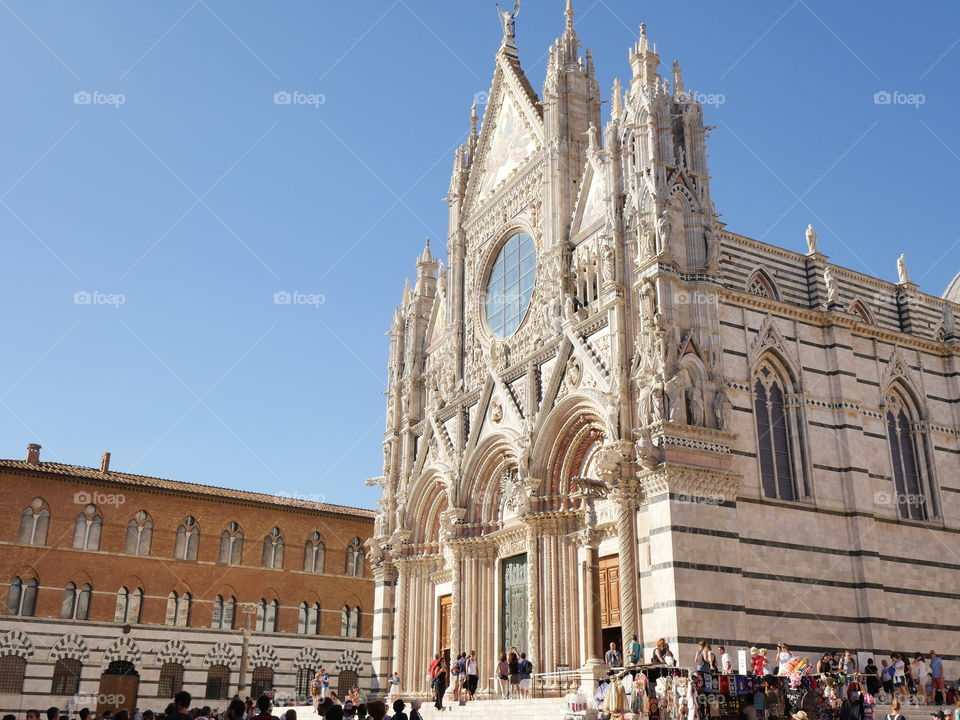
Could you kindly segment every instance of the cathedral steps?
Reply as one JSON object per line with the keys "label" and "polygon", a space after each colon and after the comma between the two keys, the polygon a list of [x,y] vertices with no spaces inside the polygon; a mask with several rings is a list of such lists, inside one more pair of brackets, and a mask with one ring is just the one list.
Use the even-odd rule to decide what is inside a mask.
{"label": "cathedral steps", "polygon": [[562,720],[566,710],[564,698],[536,698],[538,699],[477,700],[461,705],[454,703],[448,704],[445,698],[445,708],[443,712],[438,711],[425,700],[420,712],[425,720],[500,720],[504,718],[521,716],[526,720]]}

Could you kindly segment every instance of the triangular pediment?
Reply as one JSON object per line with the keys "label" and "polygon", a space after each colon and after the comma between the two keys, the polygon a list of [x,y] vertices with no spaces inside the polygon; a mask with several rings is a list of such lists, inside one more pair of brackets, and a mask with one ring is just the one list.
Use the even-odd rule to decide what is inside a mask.
{"label": "triangular pediment", "polygon": [[472,166],[466,194],[466,207],[473,208],[492,195],[533,158],[543,146],[543,128],[542,113],[535,93],[516,60],[501,52],[497,57],[497,63],[477,146],[476,159]]}
{"label": "triangular pediment", "polygon": [[571,227],[571,237],[575,237],[583,232],[600,227],[605,218],[605,206],[604,177],[602,172],[597,169],[593,162],[588,161],[582,180],[580,191]]}

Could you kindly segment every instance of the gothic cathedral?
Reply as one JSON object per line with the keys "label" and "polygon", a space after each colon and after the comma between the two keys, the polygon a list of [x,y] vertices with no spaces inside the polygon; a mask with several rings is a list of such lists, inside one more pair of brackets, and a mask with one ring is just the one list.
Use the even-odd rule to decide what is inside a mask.
{"label": "gothic cathedral", "polygon": [[700,638],[735,648],[785,639],[803,653],[846,647],[883,653],[899,648],[905,629],[918,648],[960,641],[946,611],[960,594],[960,441],[960,337],[954,329],[955,304],[918,291],[901,260],[899,283],[887,282],[830,264],[810,226],[802,253],[734,234],[719,221],[711,196],[703,112],[675,62],[667,78],[643,25],[629,56],[630,84],[612,87],[609,122],[601,126],[601,97],[590,52],[582,54],[568,0],[564,32],[552,46],[540,96],[521,69],[512,13],[502,12],[505,29],[481,126],[474,106],[469,139],[455,154],[450,185],[446,268],[425,247],[392,320],[383,472],[382,495],[369,555],[377,582],[373,657],[380,684],[396,669],[409,692],[426,691],[425,666],[435,652],[477,651],[483,684],[499,654],[513,647],[527,653],[539,673],[596,664],[607,644],[638,637],[647,659],[657,638],[665,638],[686,666]]}

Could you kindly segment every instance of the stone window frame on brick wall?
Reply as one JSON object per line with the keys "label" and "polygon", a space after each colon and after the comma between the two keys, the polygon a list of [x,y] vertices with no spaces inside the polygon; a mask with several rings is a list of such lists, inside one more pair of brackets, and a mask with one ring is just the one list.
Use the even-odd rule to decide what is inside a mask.
{"label": "stone window frame on brick wall", "polygon": [[72,696],[77,694],[79,690],[79,685],[82,668],[82,661],[77,658],[61,658],[56,661],[53,671],[51,689],[51,695],[56,696]]}
{"label": "stone window frame on brick wall", "polygon": [[132,592],[125,586],[121,586],[118,590],[115,611],[114,622],[122,624],[139,624],[141,615],[143,595],[143,590],[137,586]]}
{"label": "stone window frame on brick wall", "polygon": [[163,698],[172,699],[174,695],[183,689],[184,668],[183,664],[176,662],[165,662],[161,666],[157,684],[157,698]]}
{"label": "stone window frame on brick wall", "polygon": [[253,669],[251,680],[251,697],[258,697],[265,692],[273,689],[274,685],[274,673],[273,669],[267,666],[258,666]]}
{"label": "stone window frame on brick wall", "polygon": [[128,521],[124,549],[124,554],[139,556],[149,556],[152,543],[153,521],[148,512],[141,509]]}
{"label": "stone window frame on brick wall", "polygon": [[226,700],[229,696],[230,670],[229,666],[221,664],[213,664],[208,669],[205,692],[205,699]]}
{"label": "stone window frame on brick wall", "polygon": [[782,297],[778,286],[771,274],[764,266],[758,266],[751,273],[745,285],[745,291],[752,295],[773,300],[780,301]]}
{"label": "stone window frame on brick wall", "polygon": [[213,602],[213,609],[212,614],[211,627],[217,629],[233,629],[237,613],[238,604],[236,597],[232,595],[225,599],[222,595],[217,594]]}
{"label": "stone window frame on brick wall", "polygon": [[0,657],[0,694],[5,695],[22,695],[27,662],[25,658],[13,654]]}
{"label": "stone window frame on brick wall", "polygon": [[187,516],[177,528],[174,552],[174,559],[189,561],[197,561],[200,536],[200,527],[194,516]]}
{"label": "stone window frame on brick wall", "polygon": [[777,500],[810,502],[814,500],[810,482],[809,454],[807,447],[805,411],[802,392],[797,378],[786,363],[775,353],[768,351],[759,358],[753,370],[751,388],[761,496]]}
{"label": "stone window frame on brick wall", "polygon": [[360,637],[361,627],[361,619],[362,613],[361,609],[358,605],[352,609],[346,603],[341,610],[341,637]]}
{"label": "stone window frame on brick wall", "polygon": [[354,537],[350,542],[345,551],[345,574],[349,576],[358,577],[363,577],[365,552],[361,541],[359,537]]}
{"label": "stone window frame on brick wall", "polygon": [[318,635],[320,630],[321,605],[317,602],[311,603],[305,601],[300,603],[298,610],[298,634],[313,635]]}
{"label": "stone window frame on brick wall", "polygon": [[304,547],[304,572],[316,573],[320,573],[324,572],[325,558],[325,544],[322,536],[319,531],[314,531],[306,541]]}
{"label": "stone window frame on brick wall", "polygon": [[185,592],[181,595],[175,591],[171,591],[168,595],[164,624],[168,626],[187,627],[190,625],[190,619],[192,607],[192,596],[190,592]]}
{"label": "stone window frame on brick wall", "polygon": [[265,598],[261,598],[257,605],[256,610],[255,627],[257,631],[264,632],[277,632],[279,625],[280,605],[278,599],[274,599],[268,602]]}
{"label": "stone window frame on brick wall", "polygon": [[49,506],[43,498],[37,497],[30,502],[32,503],[22,510],[18,539],[19,544],[41,546],[45,545],[48,531],[50,516]]}
{"label": "stone window frame on brick wall", "polygon": [[882,408],[887,440],[888,451],[898,516],[904,519],[924,521],[940,519],[940,502],[936,491],[937,485],[932,440],[926,415],[914,392],[904,383],[897,380],[889,385],[885,393]]}
{"label": "stone window frame on brick wall", "polygon": [[65,588],[62,601],[60,619],[87,620],[89,617],[89,613],[92,596],[92,587],[90,583],[85,583],[78,588],[77,584],[70,580]]}
{"label": "stone window frame on brick wall", "polygon": [[72,545],[73,549],[90,550],[99,550],[99,545],[103,523],[103,519],[96,505],[88,504],[76,518],[74,524],[74,531]]}
{"label": "stone window frame on brick wall", "polygon": [[261,567],[266,569],[283,570],[283,565],[285,542],[282,532],[279,527],[274,526],[264,538],[261,562]]}
{"label": "stone window frame on brick wall", "polygon": [[218,563],[229,565],[240,565],[242,562],[242,557],[244,534],[240,525],[235,521],[229,523],[226,528],[222,531],[220,538],[220,547],[218,559]]}
{"label": "stone window frame on brick wall", "polygon": [[15,576],[10,582],[6,614],[27,617],[35,616],[36,602],[39,586],[39,580],[35,577],[24,583],[20,576]]}

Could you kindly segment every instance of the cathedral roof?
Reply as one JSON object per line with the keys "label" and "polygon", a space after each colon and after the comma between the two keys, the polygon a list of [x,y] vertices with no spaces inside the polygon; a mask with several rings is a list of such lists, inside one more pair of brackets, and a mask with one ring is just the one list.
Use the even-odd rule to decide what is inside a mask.
{"label": "cathedral roof", "polygon": [[45,462],[33,463],[22,460],[0,459],[0,469],[6,469],[61,476],[72,478],[94,480],[104,483],[157,489],[190,494],[253,502],[269,505],[277,505],[361,518],[373,518],[376,514],[370,510],[269,494],[232,489],[209,485],[191,483],[147,476],[111,471],[103,472],[97,468],[86,467],[54,462]]}
{"label": "cathedral roof", "polygon": [[942,297],[945,299],[955,303],[960,303],[960,273],[958,273],[947,287]]}

